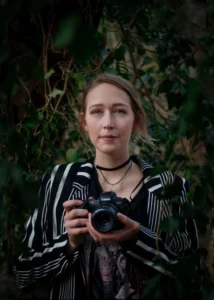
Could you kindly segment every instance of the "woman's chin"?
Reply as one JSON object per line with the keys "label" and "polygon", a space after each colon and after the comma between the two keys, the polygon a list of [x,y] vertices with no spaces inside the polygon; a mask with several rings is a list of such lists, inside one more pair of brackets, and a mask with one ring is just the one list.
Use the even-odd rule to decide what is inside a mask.
{"label": "woman's chin", "polygon": [[111,155],[115,155],[122,154],[122,150],[124,150],[124,149],[120,147],[116,147],[115,145],[107,145],[100,147],[96,147],[96,151],[97,151],[104,154]]}

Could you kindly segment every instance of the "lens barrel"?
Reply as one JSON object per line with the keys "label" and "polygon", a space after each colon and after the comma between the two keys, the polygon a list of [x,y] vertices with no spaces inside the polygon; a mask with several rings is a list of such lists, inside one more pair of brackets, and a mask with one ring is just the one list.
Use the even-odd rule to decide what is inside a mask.
{"label": "lens barrel", "polygon": [[92,224],[94,228],[98,231],[102,233],[105,233],[111,231],[115,226],[116,222],[116,218],[117,210],[113,207],[109,205],[103,205],[96,209],[92,215]]}

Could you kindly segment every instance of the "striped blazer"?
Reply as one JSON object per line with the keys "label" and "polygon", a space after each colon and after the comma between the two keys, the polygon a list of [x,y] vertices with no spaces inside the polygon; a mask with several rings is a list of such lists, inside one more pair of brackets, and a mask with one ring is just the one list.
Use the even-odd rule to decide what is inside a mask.
{"label": "striped blazer", "polygon": [[[80,247],[68,257],[65,253],[65,247],[67,243],[68,237],[67,233],[64,227],[64,219],[65,211],[63,207],[63,202],[69,199],[79,199],[86,200],[88,196],[89,186],[91,174],[93,167],[93,159],[83,163],[65,164],[56,165],[51,171],[46,172],[42,179],[40,190],[40,195],[42,202],[41,207],[35,210],[30,217],[26,225],[26,233],[23,242],[27,246],[26,249],[18,258],[14,268],[14,272],[17,284],[19,288],[24,290],[31,287],[40,280],[46,280],[51,283],[50,294],[50,299],[76,299],[80,298],[80,294],[86,286],[86,281],[83,252]],[[161,197],[160,196],[166,186],[168,186],[177,180],[178,184],[177,195],[179,195],[179,203],[176,209],[177,216],[182,216],[183,212],[182,207],[187,201],[186,194],[186,180],[167,171],[155,175],[151,175],[152,166],[148,164],[138,156],[134,156],[133,159],[141,168],[144,178],[144,183],[147,193],[147,224],[142,219],[138,240],[135,242],[121,244],[124,250],[128,259],[136,261],[138,265],[141,264],[164,274],[168,274],[167,265],[173,264],[183,255],[186,250],[198,247],[198,239],[196,225],[192,219],[185,219],[183,228],[170,233],[163,232],[160,228],[160,222],[165,219],[173,215],[173,209],[170,199]]]}

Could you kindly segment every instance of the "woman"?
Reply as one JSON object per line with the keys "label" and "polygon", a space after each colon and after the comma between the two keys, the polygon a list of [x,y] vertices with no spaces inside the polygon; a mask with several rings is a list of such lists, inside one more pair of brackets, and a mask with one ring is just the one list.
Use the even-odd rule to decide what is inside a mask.
{"label": "woman", "polygon": [[[101,74],[87,86],[81,97],[82,105],[82,111],[80,117],[81,126],[88,135],[95,150],[95,156],[83,163],[66,164],[58,165],[51,171],[46,173],[42,180],[40,194],[43,204],[41,208],[36,210],[28,221],[24,241],[28,246],[28,251],[20,256],[14,269],[17,283],[21,289],[27,289],[40,280],[51,281],[50,299],[84,299],[88,298],[103,299],[137,299],[141,298],[147,279],[158,274],[163,274],[171,276],[168,266],[174,264],[187,250],[198,248],[197,231],[193,220],[186,220],[182,230],[177,230],[173,233],[166,233],[160,230],[160,221],[173,215],[173,208],[168,198],[159,197],[164,191],[164,187],[175,184],[174,196],[179,195],[180,203],[177,212],[182,217],[182,206],[186,201],[186,180],[169,172],[152,175],[152,167],[139,157],[130,155],[129,148],[131,135],[143,138],[147,143],[153,144],[146,130],[146,117],[140,103],[140,99],[134,86],[123,78],[108,74]],[[92,215],[85,206],[86,200],[99,199],[102,192],[115,192],[118,197],[125,198],[129,201],[132,211],[131,215],[117,213],[117,221],[122,225],[122,229],[103,233],[95,229],[92,223]]]}

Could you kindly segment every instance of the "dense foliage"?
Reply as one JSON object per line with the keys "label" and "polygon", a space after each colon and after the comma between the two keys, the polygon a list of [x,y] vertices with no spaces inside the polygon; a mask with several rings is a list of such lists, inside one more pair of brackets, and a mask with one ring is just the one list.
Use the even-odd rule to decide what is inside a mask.
{"label": "dense foliage", "polygon": [[[8,261],[8,270],[11,274],[11,260],[20,250],[20,242],[23,236],[24,224],[28,215],[37,204],[38,182],[45,170],[54,164],[86,159],[90,154],[90,143],[86,148],[79,134],[77,114],[79,110],[77,96],[84,84],[97,74],[104,71],[120,75],[132,81],[138,88],[148,119],[149,134],[156,139],[156,148],[152,149],[141,141],[135,142],[133,149],[158,170],[169,169],[189,179],[190,185],[189,198],[193,200],[194,208],[189,205],[185,210],[187,215],[196,219],[201,239],[201,246],[198,252],[187,258],[173,271],[177,279],[168,285],[168,294],[182,295],[186,289],[185,285],[191,281],[195,283],[188,286],[189,297],[195,293],[195,287],[201,284],[203,299],[211,299],[212,286],[208,269],[212,272],[212,233],[213,220],[212,211],[214,190],[213,186],[214,138],[213,132],[214,118],[213,92],[214,58],[213,44],[214,40],[213,26],[214,8],[210,3],[201,6],[202,16],[193,23],[193,8],[189,2],[175,1],[125,1],[115,0],[73,1],[63,0],[17,1],[1,0],[0,5],[0,32],[1,36],[0,55],[0,112],[1,116],[0,129],[0,192],[1,196],[0,207],[0,238],[2,246],[2,264],[6,257]],[[160,288],[161,276],[157,276],[148,284],[144,295],[152,295],[158,298],[162,292]],[[175,231],[179,226],[179,220],[176,216],[159,225],[166,231]],[[199,261],[209,261],[209,268],[203,267],[200,272],[195,272],[192,266],[199,265]]]}

